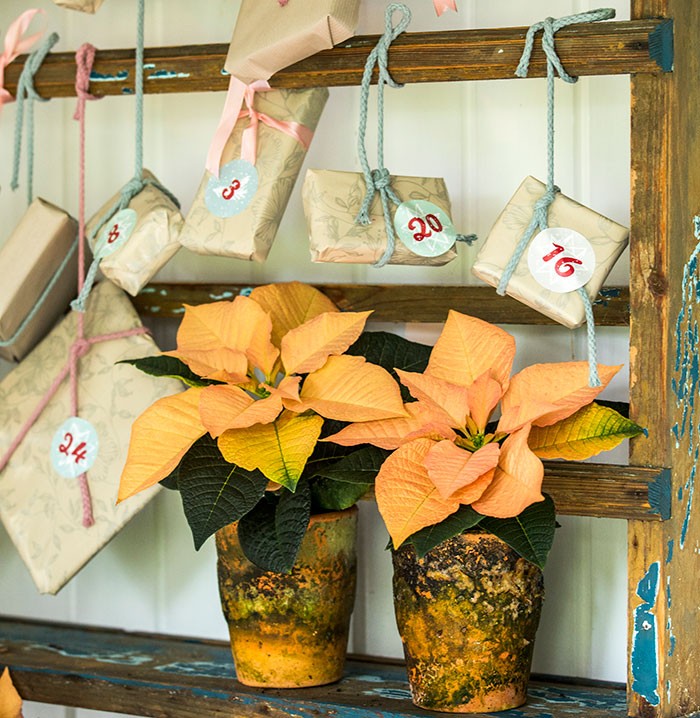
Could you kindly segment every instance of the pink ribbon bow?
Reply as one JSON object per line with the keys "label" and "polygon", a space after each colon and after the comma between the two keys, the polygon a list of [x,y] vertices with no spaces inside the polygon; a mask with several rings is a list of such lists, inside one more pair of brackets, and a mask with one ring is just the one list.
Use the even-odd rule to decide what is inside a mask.
{"label": "pink ribbon bow", "polygon": [[4,71],[9,64],[20,55],[27,52],[44,33],[44,29],[32,35],[23,38],[36,14],[44,14],[44,10],[36,9],[29,9],[23,13],[10,25],[6,34],[4,50],[0,57],[0,113],[3,106],[14,101],[13,97],[4,87]]}
{"label": "pink ribbon bow", "polygon": [[434,0],[434,4],[437,15],[440,16],[448,9],[457,12],[456,0]]}
{"label": "pink ribbon bow", "polygon": [[[221,159],[225,146],[238,119],[249,117],[251,122],[243,133],[241,157],[254,165],[257,157],[257,140],[259,124],[261,122],[290,136],[308,149],[313,137],[313,130],[297,122],[278,120],[254,109],[254,99],[256,92],[263,92],[272,89],[266,81],[260,80],[248,85],[232,76],[221,118],[208,152],[206,168],[212,175],[219,177]],[[245,102],[246,109],[242,109]]]}

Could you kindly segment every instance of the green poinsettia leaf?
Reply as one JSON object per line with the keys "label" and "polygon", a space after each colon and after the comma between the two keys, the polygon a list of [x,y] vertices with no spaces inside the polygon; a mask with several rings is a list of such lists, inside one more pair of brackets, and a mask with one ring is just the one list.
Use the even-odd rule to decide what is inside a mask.
{"label": "green poinsettia leaf", "polygon": [[159,482],[162,486],[168,489],[173,490],[179,490],[179,464],[171,473]]}
{"label": "green poinsettia leaf", "polygon": [[516,517],[508,519],[498,519],[490,517],[484,517],[478,526],[483,529],[488,531],[499,537],[521,556],[539,567],[543,569],[553,542],[556,526],[555,508],[553,500],[545,494],[545,500],[534,504],[529,507]]}
{"label": "green poinsettia leaf", "polygon": [[[335,481],[357,484],[373,484],[377,474],[385,460],[392,452],[373,446],[365,446],[360,449],[348,454],[338,461],[324,467],[317,471],[318,476]],[[348,447],[342,447],[346,452]]]}
{"label": "green poinsettia leaf", "polygon": [[239,520],[254,508],[263,496],[268,482],[262,473],[256,470],[250,471],[226,462],[219,451],[216,441],[207,434],[193,445],[181,462],[179,468],[178,484],[186,517],[191,529],[196,549],[200,548],[206,539],[222,527]]}
{"label": "green poinsettia leaf", "polygon": [[[427,367],[432,347],[407,340],[394,334],[383,332],[364,332],[360,337],[345,353],[349,354],[363,356],[370,362],[386,369],[398,382],[399,380],[394,370],[399,369],[405,371],[422,373]],[[413,400],[406,387],[400,385],[404,402]]]}
{"label": "green poinsettia leaf", "polygon": [[294,493],[282,488],[278,495],[267,495],[256,507],[240,520],[238,527],[238,534],[242,550],[249,560],[261,569],[278,573],[289,573],[292,569],[308,526],[311,510],[311,491],[308,481],[303,480],[298,483]]}
{"label": "green poinsettia leaf", "polygon": [[371,491],[374,483],[351,483],[326,479],[316,479],[312,486],[312,492],[313,506],[322,511],[338,511],[347,509],[353,506],[364,496]]}
{"label": "green poinsettia leaf", "polygon": [[124,364],[129,364],[136,367],[143,372],[152,376],[172,378],[178,379],[188,386],[193,387],[206,387],[220,382],[203,379],[190,370],[188,366],[178,358],[166,356],[154,356],[144,358],[123,360],[117,363]]}
{"label": "green poinsettia leaf", "polygon": [[[352,447],[348,448],[332,442],[326,442],[318,441],[311,456],[308,460],[304,469],[303,476],[308,478],[312,478],[320,474],[324,468],[331,466],[337,463],[347,455],[349,451],[354,451],[357,447]],[[324,424],[324,430],[321,436],[328,435],[335,432],[329,432],[325,430],[325,425],[329,423],[327,420]],[[337,431],[348,424],[340,422],[332,422],[341,426]]]}
{"label": "green poinsettia leaf", "polygon": [[417,555],[421,558],[440,543],[480,524],[484,517],[469,506],[461,506],[457,511],[438,524],[421,529],[406,540],[406,543],[413,544]]}

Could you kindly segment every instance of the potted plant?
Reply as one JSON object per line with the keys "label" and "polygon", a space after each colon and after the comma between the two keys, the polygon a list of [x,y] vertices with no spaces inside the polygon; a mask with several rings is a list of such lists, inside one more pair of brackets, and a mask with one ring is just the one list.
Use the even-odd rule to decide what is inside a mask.
{"label": "potted plant", "polygon": [[[514,708],[525,702],[533,647],[543,596],[542,568],[552,543],[556,525],[553,501],[541,493],[544,470],[541,458],[584,460],[643,430],[612,408],[592,402],[621,367],[598,366],[602,385],[590,388],[587,362],[535,364],[510,377],[516,346],[510,334],[481,320],[451,311],[423,372],[397,372],[415,401],[405,404],[407,417],[351,424],[325,440],[349,447],[370,444],[391,452],[376,477],[376,502],[393,541],[395,611],[406,657],[414,704],[425,708],[453,712],[487,712]],[[500,419],[491,419],[500,404]]]}
{"label": "potted plant", "polygon": [[357,343],[370,312],[340,312],[325,295],[302,283],[266,285],[231,301],[187,307],[177,334],[177,348],[160,356],[130,361],[134,366],[153,375],[177,377],[189,387],[182,393],[160,399],[134,422],[127,461],[120,480],[119,501],[160,482],[179,491],[197,549],[216,531],[220,593],[229,628],[238,679],[248,685],[284,687],[319,685],[341,678],[355,587],[355,556],[356,500],[369,489],[386,452],[370,446],[355,450],[319,441],[350,422],[376,421],[405,415],[400,388],[389,372],[361,357]]}

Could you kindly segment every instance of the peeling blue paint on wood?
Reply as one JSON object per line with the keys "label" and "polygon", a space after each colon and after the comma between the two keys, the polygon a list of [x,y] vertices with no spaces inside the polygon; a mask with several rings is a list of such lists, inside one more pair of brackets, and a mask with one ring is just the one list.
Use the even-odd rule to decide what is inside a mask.
{"label": "peeling blue paint on wood", "polygon": [[99,73],[93,70],[90,75],[90,82],[121,82],[129,78],[129,71],[127,70],[120,71],[114,74],[105,74]]}
{"label": "peeling blue paint on wood", "polygon": [[234,293],[230,291],[225,291],[219,294],[210,293],[210,298],[214,301],[220,301],[230,299],[234,297]]}
{"label": "peeling blue paint on wood", "polygon": [[649,513],[656,513],[664,520],[668,520],[671,518],[672,498],[671,484],[672,478],[670,469],[663,469],[657,476],[654,481],[649,484],[648,493],[648,498],[651,509]]}
{"label": "peeling blue paint on wood", "polygon": [[147,75],[146,78],[148,80],[165,79],[181,79],[188,78],[192,75],[190,73],[171,71],[173,70],[157,70]]}
{"label": "peeling blue paint on wood", "polygon": [[638,584],[636,593],[643,602],[635,608],[631,660],[632,678],[632,690],[641,696],[651,705],[655,706],[660,704],[660,698],[658,692],[659,673],[658,666],[658,641],[657,620],[654,613],[659,591],[660,565],[658,561],[652,563],[644,576]]}
{"label": "peeling blue paint on wood", "polygon": [[619,298],[621,295],[621,289],[612,287],[613,288],[604,288],[599,291],[598,295],[592,304],[605,307],[609,307],[609,300]]}
{"label": "peeling blue paint on wood", "polygon": [[672,539],[668,541],[667,545],[667,549],[666,564],[670,564],[673,558],[674,548],[674,540]]}

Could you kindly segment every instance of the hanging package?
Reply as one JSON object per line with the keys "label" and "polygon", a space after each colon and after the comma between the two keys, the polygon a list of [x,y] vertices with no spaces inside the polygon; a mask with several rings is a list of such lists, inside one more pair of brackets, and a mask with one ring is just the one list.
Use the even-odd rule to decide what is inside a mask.
{"label": "hanging package", "polygon": [[247,86],[233,78],[224,113],[210,150],[207,168],[180,235],[180,244],[196,253],[231,257],[262,262],[267,258],[314,132],[328,97],[327,88],[303,90],[271,90],[267,83],[259,82]]}
{"label": "hanging package", "polygon": [[[302,195],[310,242],[311,259],[316,262],[340,262],[373,264],[379,267],[389,264],[443,265],[456,258],[455,243],[459,241],[473,242],[476,237],[457,234],[451,219],[451,206],[444,180],[439,178],[406,177],[392,176],[384,166],[383,136],[384,86],[401,87],[391,77],[387,69],[389,45],[407,28],[411,18],[410,10],[404,4],[394,3],[387,7],[385,32],[367,60],[363,76],[359,136],[359,158],[364,173],[309,170],[304,181]],[[365,143],[370,85],[375,65],[379,66],[378,89],[378,169],[370,170]],[[392,24],[395,11],[402,12],[402,17],[395,28]]]}
{"label": "hanging package", "polygon": [[[119,361],[153,355],[157,349],[125,294],[109,282],[102,282],[84,297],[84,311],[72,311],[0,384],[0,517],[41,593],[55,593],[122,528],[154,495],[155,491],[144,492],[133,502],[116,505],[121,468],[125,462],[132,422],[155,401],[182,388],[177,380],[155,381]],[[77,53],[78,75],[76,86],[79,101],[77,117],[81,122],[78,266],[84,267],[85,241],[84,201],[85,187],[84,111],[94,48],[85,45]],[[80,270],[77,285],[81,291],[85,280]]]}
{"label": "hanging package", "polygon": [[614,16],[614,10],[603,9],[555,20],[550,18],[529,28],[525,50],[516,74],[524,78],[527,74],[535,33],[544,30],[543,47],[547,56],[548,77],[548,180],[546,185],[531,177],[526,178],[497,220],[479,253],[472,272],[482,280],[498,288],[499,294],[507,294],[569,328],[575,328],[588,321],[589,337],[594,338],[591,306],[615,262],[627,245],[629,230],[560,193],[554,182],[554,93],[555,71],[565,81],[574,83],[577,79],[567,74],[556,53],[554,38],[556,31],[571,24],[603,20]]}
{"label": "hanging package", "polygon": [[53,0],[56,5],[65,8],[93,14],[100,8],[104,1],[105,0]]}
{"label": "hanging package", "polygon": [[259,80],[267,80],[277,71],[352,37],[358,22],[360,0],[285,0],[243,0],[239,13],[225,66],[230,74],[247,84]]}
{"label": "hanging package", "polygon": [[[33,86],[33,77],[52,47],[59,39],[54,32],[44,40],[39,48],[28,57],[20,77],[17,93],[16,134],[12,189],[18,189],[24,126],[26,119],[27,191],[28,210],[0,248],[0,264],[5,271],[0,293],[0,357],[9,360],[20,361],[42,339],[66,310],[74,294],[77,281],[77,223],[64,211],[45,200],[33,197],[34,117],[34,103],[41,100]],[[22,34],[37,11],[27,11],[13,24],[18,36]]]}

